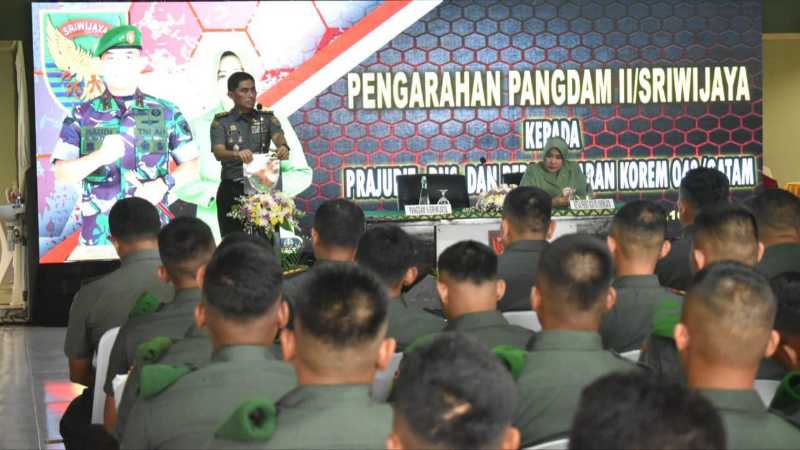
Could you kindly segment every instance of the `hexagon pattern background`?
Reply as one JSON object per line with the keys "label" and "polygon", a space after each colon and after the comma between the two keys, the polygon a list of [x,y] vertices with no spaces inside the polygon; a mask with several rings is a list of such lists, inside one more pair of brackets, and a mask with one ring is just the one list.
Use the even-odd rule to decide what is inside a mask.
{"label": "hexagon pattern background", "polygon": [[[526,117],[576,116],[583,119],[585,150],[582,159],[756,154],[760,165],[762,135],[761,4],[757,1],[688,1],[648,0],[616,2],[611,0],[479,1],[444,2],[351,71],[434,71],[677,66],[746,65],[752,93],[752,102],[700,104],[622,105],[591,107],[555,107],[357,111],[346,109],[346,76],[340,79],[290,117],[314,172],[313,185],[296,199],[302,209],[312,212],[321,201],[342,196],[341,173],[343,166],[452,163],[475,162],[484,157],[490,162],[530,160],[530,154],[520,151],[519,122]],[[394,199],[363,203],[366,209],[395,209]],[[675,192],[641,195],[674,201]]]}

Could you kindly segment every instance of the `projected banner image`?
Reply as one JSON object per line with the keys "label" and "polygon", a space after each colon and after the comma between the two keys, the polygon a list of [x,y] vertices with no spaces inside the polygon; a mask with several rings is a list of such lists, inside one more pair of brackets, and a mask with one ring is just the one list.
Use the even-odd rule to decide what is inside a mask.
{"label": "projected banner image", "polygon": [[[500,184],[505,173],[524,172],[530,163],[541,160],[544,143],[554,135],[566,140],[568,157],[579,165],[596,195],[621,199],[643,196],[671,201],[684,172],[696,166],[717,167],[728,175],[733,187],[747,192],[757,184],[761,158],[761,4],[757,1],[704,2],[648,1],[620,3],[604,1],[477,1],[68,3],[35,3],[33,10],[37,161],[41,263],[114,258],[108,238],[108,211],[118,199],[137,195],[156,204],[163,222],[184,214],[201,217],[218,233],[215,198],[221,170],[211,151],[209,127],[215,115],[233,108],[227,93],[227,76],[242,69],[254,75],[260,103],[278,118],[290,148],[290,158],[281,164],[283,190],[309,214],[325,199],[344,197],[357,201],[367,210],[397,210],[397,174],[466,174],[469,194],[479,194]],[[118,51],[101,52],[109,44]]]}

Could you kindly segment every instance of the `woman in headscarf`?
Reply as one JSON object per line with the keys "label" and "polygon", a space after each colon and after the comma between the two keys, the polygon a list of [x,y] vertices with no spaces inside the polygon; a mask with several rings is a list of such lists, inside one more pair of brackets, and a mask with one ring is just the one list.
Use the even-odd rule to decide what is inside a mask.
{"label": "woman in headscarf", "polygon": [[548,139],[544,148],[544,161],[528,166],[519,186],[533,186],[541,189],[548,193],[553,199],[553,206],[560,207],[568,206],[571,198],[576,195],[581,196],[587,195],[588,190],[586,177],[575,162],[567,160],[568,148],[566,141],[562,137],[555,136]]}

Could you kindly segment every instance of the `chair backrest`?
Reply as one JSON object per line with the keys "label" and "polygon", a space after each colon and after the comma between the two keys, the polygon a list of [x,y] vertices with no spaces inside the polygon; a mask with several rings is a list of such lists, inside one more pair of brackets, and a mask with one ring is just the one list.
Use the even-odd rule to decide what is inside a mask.
{"label": "chair backrest", "polygon": [[528,329],[535,332],[539,332],[542,328],[537,315],[536,311],[509,311],[502,314],[509,323]]}
{"label": "chair backrest", "polygon": [[621,356],[633,362],[638,362],[640,357],[641,351],[642,350],[636,349],[638,350],[633,350],[621,353],[620,356]]}
{"label": "chair backrest", "polygon": [[773,399],[777,389],[780,385],[780,381],[775,380],[763,379],[755,379],[753,387],[757,392],[765,405],[769,406]]}
{"label": "chair backrest", "polygon": [[562,438],[533,446],[522,449],[525,450],[567,450],[569,446],[569,438]]}
{"label": "chair backrest", "polygon": [[99,342],[96,358],[96,365],[94,391],[91,419],[91,424],[103,424],[104,409],[106,396],[103,387],[105,383],[106,375],[111,351],[119,331],[119,327],[115,327],[105,332],[102,336]]}
{"label": "chair backrest", "polygon": [[395,376],[403,357],[403,352],[399,353],[395,353],[387,368],[376,373],[371,388],[371,395],[372,399],[378,402],[384,402],[388,399]]}

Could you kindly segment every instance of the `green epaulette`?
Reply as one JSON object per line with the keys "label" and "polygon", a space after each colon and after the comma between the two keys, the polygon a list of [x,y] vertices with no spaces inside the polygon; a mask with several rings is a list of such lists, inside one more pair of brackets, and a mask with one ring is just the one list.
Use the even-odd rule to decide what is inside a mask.
{"label": "green epaulette", "polygon": [[678,301],[673,298],[668,298],[661,301],[656,307],[653,315],[652,324],[652,335],[669,339],[674,339],[674,329],[680,319],[682,308],[682,302]]}
{"label": "green epaulette", "polygon": [[268,441],[272,436],[276,427],[276,408],[273,402],[266,400],[250,400],[240,405],[226,421],[219,427],[215,433],[215,438],[233,441],[247,442]]}
{"label": "green epaulette", "polygon": [[179,379],[192,371],[192,367],[187,365],[181,366],[175,366],[164,364],[150,364],[142,367],[139,390],[139,398],[151,398],[159,394],[173,384]]}
{"label": "green epaulette", "polygon": [[173,340],[167,337],[155,337],[141,344],[137,347],[136,354],[137,357],[142,363],[151,364],[159,360],[164,353],[171,347],[174,342]]}
{"label": "green epaulette", "polygon": [[528,352],[521,348],[509,345],[501,345],[493,348],[492,351],[507,367],[510,371],[513,379],[517,380],[525,366]]}
{"label": "green epaulette", "polygon": [[128,318],[132,318],[151,314],[160,310],[163,306],[162,302],[149,292],[144,292],[137,300],[129,313]]}
{"label": "green epaulette", "polygon": [[229,115],[230,113],[230,111],[224,111],[216,114],[215,114],[214,118],[215,120],[218,119],[223,118]]}
{"label": "green epaulette", "polygon": [[800,411],[800,370],[795,370],[784,377],[781,382],[769,407],[776,410],[790,417]]}

